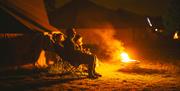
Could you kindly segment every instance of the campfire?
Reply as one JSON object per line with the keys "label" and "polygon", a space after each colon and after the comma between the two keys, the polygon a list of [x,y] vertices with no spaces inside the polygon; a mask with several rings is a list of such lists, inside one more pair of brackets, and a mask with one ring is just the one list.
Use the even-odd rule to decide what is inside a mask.
{"label": "campfire", "polygon": [[137,60],[130,59],[129,55],[125,52],[123,52],[120,54],[121,62],[126,63],[135,62]]}
{"label": "campfire", "polygon": [[129,58],[131,57],[127,54],[129,53],[123,52],[122,51],[119,55],[122,65],[121,63],[122,70],[123,68],[126,69],[132,69],[140,67],[139,66],[140,61]]}

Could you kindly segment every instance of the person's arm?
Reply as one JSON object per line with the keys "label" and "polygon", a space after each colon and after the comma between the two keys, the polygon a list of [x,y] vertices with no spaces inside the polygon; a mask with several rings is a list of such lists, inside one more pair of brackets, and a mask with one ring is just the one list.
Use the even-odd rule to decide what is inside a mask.
{"label": "person's arm", "polygon": [[73,50],[78,50],[76,43],[72,40],[71,41],[71,46]]}

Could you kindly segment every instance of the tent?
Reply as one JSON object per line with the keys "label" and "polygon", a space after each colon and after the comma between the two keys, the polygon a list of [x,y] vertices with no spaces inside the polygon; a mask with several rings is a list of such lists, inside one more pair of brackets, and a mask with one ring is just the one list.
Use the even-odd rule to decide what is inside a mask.
{"label": "tent", "polygon": [[[30,0],[25,2],[21,0],[8,0],[4,1],[0,1],[0,18],[1,22],[0,29],[0,48],[1,56],[0,54],[1,61],[0,67],[9,67],[26,64],[31,63],[35,64],[34,63],[39,60],[43,49],[47,42],[46,43],[47,37],[43,35],[47,32],[49,32],[60,31],[49,24],[47,15],[46,14],[46,9],[44,8],[44,4],[43,0]],[[46,56],[41,56],[44,57]]]}

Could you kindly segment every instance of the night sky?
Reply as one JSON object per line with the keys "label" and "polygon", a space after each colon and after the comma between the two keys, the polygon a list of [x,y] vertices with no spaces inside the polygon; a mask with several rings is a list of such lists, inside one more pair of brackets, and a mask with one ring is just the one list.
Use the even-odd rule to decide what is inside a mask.
{"label": "night sky", "polygon": [[[149,15],[157,16],[162,15],[165,13],[168,6],[168,4],[170,0],[89,0],[92,1],[97,4],[105,7],[110,9],[117,10],[118,8],[122,8],[126,10],[140,14]],[[57,0],[55,1],[59,3],[56,3],[57,8],[58,7],[60,7],[71,1],[72,0]]]}

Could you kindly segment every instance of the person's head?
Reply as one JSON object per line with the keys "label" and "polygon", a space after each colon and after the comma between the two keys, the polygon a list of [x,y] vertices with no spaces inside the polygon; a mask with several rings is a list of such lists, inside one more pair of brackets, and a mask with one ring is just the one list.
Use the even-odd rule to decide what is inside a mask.
{"label": "person's head", "polygon": [[75,37],[76,33],[75,28],[70,28],[66,30],[66,33],[67,37],[71,38]]}
{"label": "person's head", "polygon": [[61,33],[57,33],[59,34],[53,34],[53,40],[55,40],[57,42],[61,42],[65,40],[64,35]]}
{"label": "person's head", "polygon": [[78,45],[82,45],[83,44],[82,39],[83,39],[81,35],[77,34],[76,36],[75,34],[74,41],[74,42],[78,44]]}

